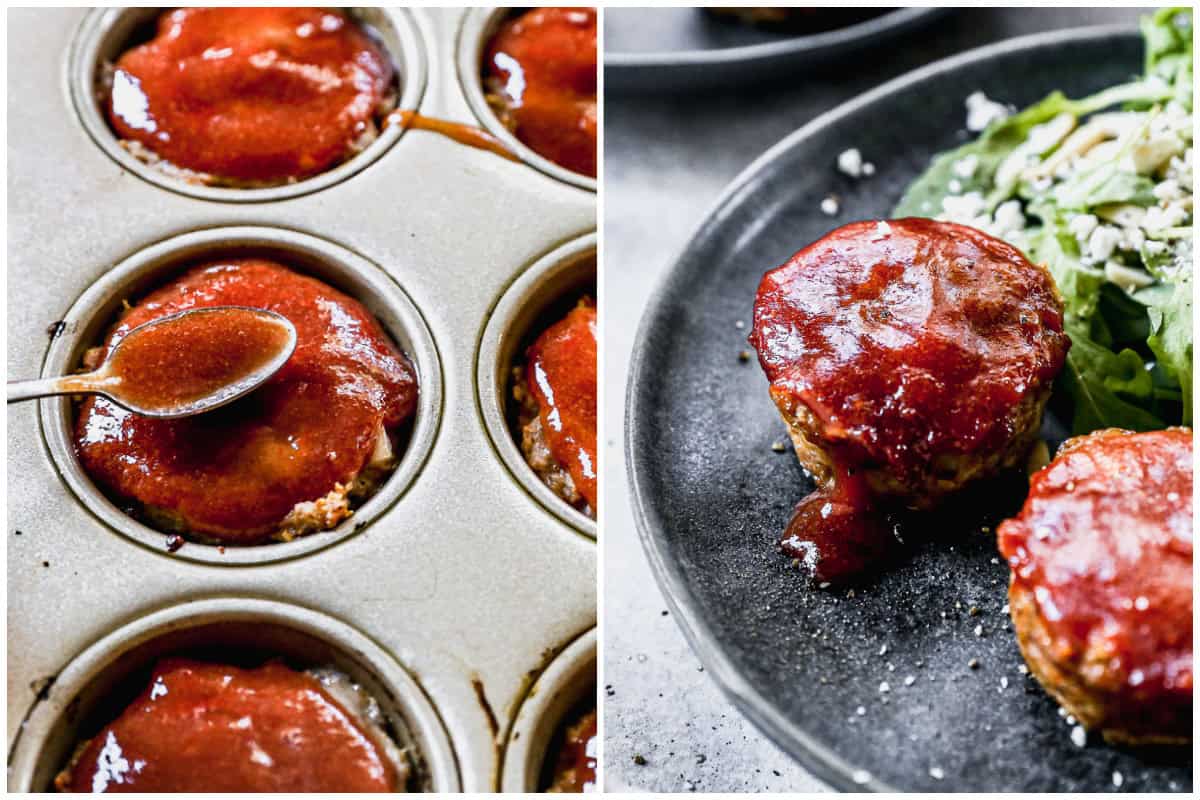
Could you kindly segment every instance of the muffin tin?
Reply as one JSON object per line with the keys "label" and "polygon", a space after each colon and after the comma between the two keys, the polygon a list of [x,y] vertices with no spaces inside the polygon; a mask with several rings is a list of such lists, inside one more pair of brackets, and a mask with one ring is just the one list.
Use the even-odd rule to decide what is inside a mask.
{"label": "muffin tin", "polygon": [[[84,94],[97,58],[108,56],[147,18],[145,10],[16,10],[9,16],[11,62],[22,66],[10,76],[10,129],[9,372],[13,378],[68,371],[103,334],[123,299],[134,299],[191,258],[245,250],[274,253],[363,301],[417,366],[422,392],[412,433],[396,472],[343,527],[283,544],[221,550],[190,542],[171,554],[165,535],[133,520],[98,491],[78,465],[70,441],[70,403],[59,398],[9,407],[9,788],[44,790],[112,688],[162,654],[196,648],[264,651],[304,666],[333,665],[363,683],[383,705],[396,738],[417,745],[422,786],[438,790],[492,791],[541,766],[504,766],[510,736],[542,753],[562,711],[532,698],[581,695],[594,687],[596,591],[594,526],[556,498],[542,498],[498,452],[514,444],[491,422],[495,400],[479,382],[480,367],[530,331],[511,329],[547,296],[518,291],[544,269],[579,273],[560,287],[595,282],[595,195],[580,181],[559,179],[529,158],[518,164],[422,131],[389,131],[359,156],[316,178],[273,189],[239,190],[185,185],[127,158]],[[466,36],[478,11],[356,9],[397,59],[403,108],[468,124],[496,125],[494,115],[468,98],[481,88],[461,71],[465,48],[477,56],[482,43]],[[590,653],[592,668],[560,669],[578,652]]]}

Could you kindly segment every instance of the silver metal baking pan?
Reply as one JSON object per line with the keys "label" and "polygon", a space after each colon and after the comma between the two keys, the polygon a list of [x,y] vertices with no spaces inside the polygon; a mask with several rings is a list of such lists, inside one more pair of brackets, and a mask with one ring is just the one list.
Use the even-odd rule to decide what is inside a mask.
{"label": "silver metal baking pan", "polygon": [[[396,740],[415,749],[421,786],[437,790],[534,789],[545,747],[565,708],[544,698],[576,698],[594,688],[596,593],[594,526],[540,491],[502,451],[513,443],[488,419],[498,398],[479,384],[480,364],[494,362],[500,345],[529,331],[496,329],[499,309],[518,324],[522,302],[540,303],[545,294],[511,294],[548,264],[572,263],[584,275],[594,252],[595,183],[548,167],[522,148],[518,164],[423,131],[386,131],[368,150],[322,176],[280,188],[245,190],[186,185],[126,157],[93,104],[96,62],[117,53],[146,10],[25,9],[9,12],[9,378],[70,370],[87,346],[99,340],[122,299],[134,299],[188,257],[249,247],[272,251],[363,301],[411,358],[420,376],[421,398],[410,441],[395,473],[344,527],[284,544],[220,550],[191,542],[169,553],[165,535],[129,518],[90,483],[70,445],[68,401],[54,400],[9,407],[8,682],[9,789],[44,790],[111,687],[162,654],[192,647],[256,648],[305,666],[335,666],[363,685],[379,700]],[[457,10],[353,9],[391,53],[399,73],[401,106],[431,116],[496,128],[470,65],[494,26],[495,12]]]}

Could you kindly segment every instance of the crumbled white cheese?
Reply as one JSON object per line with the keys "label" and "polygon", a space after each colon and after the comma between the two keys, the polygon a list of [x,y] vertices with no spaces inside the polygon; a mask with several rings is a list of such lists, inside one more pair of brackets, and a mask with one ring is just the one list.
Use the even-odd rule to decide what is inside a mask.
{"label": "crumbled white cheese", "polygon": [[1003,203],[995,210],[993,232],[1002,236],[1006,234],[1025,229],[1026,221],[1021,209],[1020,200],[1011,200]]}
{"label": "crumbled white cheese", "polygon": [[837,159],[837,168],[846,175],[856,178],[863,174],[863,160],[860,151],[856,148],[850,148],[840,153]]}
{"label": "crumbled white cheese", "polygon": [[840,206],[837,198],[831,195],[826,197],[821,201],[820,208],[823,213],[829,216],[833,216],[838,213]]}
{"label": "crumbled white cheese", "polygon": [[958,194],[962,192],[963,186],[961,182],[957,179],[951,179],[948,183],[948,187],[950,192],[954,194]]}
{"label": "crumbled white cheese", "polygon": [[949,220],[966,224],[982,214],[986,206],[985,200],[979,191],[972,191],[962,195],[944,197],[942,201],[943,212]]}
{"label": "crumbled white cheese", "polygon": [[1177,201],[1169,203],[1164,206],[1153,206],[1148,209],[1144,217],[1143,226],[1147,232],[1156,233],[1166,229],[1180,226],[1187,219],[1188,211],[1183,203]]}
{"label": "crumbled white cheese", "polygon": [[973,177],[978,169],[979,159],[977,155],[970,154],[955,162],[952,166],[953,173],[958,177],[965,179],[969,179]]}
{"label": "crumbled white cheese", "polygon": [[1114,770],[1112,774],[1112,783],[1115,788],[1120,788],[1124,782],[1124,778],[1121,772]]}
{"label": "crumbled white cheese", "polygon": [[1068,229],[1081,243],[1087,241],[1089,237],[1099,224],[1099,220],[1095,215],[1089,214],[1080,214],[1071,218],[1068,223]]}
{"label": "crumbled white cheese", "polygon": [[945,775],[944,770],[939,767],[934,766],[929,769],[929,775],[936,780],[940,781],[944,779]]}
{"label": "crumbled white cheese", "polygon": [[1096,262],[1105,261],[1111,257],[1122,237],[1120,229],[1112,226],[1102,225],[1095,228],[1088,238],[1086,250],[1089,258]]}
{"label": "crumbled white cheese", "polygon": [[1008,107],[1002,104],[991,100],[981,91],[976,91],[967,97],[965,102],[967,113],[966,126],[969,131],[976,132],[982,131],[993,122],[1007,118],[1011,113]]}
{"label": "crumbled white cheese", "polygon": [[862,165],[862,174],[869,177],[875,173],[875,165],[871,162],[864,161]]}
{"label": "crumbled white cheese", "polygon": [[1173,179],[1167,179],[1155,185],[1152,191],[1156,199],[1165,204],[1173,200],[1181,199],[1183,196],[1183,191],[1178,182]]}

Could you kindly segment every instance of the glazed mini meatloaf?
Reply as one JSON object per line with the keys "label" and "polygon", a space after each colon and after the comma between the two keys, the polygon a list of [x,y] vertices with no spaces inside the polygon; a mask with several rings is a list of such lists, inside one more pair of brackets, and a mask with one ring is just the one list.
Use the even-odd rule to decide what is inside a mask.
{"label": "glazed mini meatloaf", "polygon": [[563,318],[546,329],[525,352],[525,363],[514,367],[512,381],[514,398],[517,402],[519,440],[525,459],[547,486],[568,503],[594,518],[597,505],[596,445],[597,433],[597,383],[596,308],[590,298],[585,298]]}
{"label": "glazed mini meatloaf", "polygon": [[770,384],[770,395],[787,425],[800,463],[824,485],[838,477],[865,483],[873,496],[891,499],[912,508],[930,508],[968,483],[1022,462],[1035,437],[1053,380],[1061,368],[1070,342],[1062,329],[1062,304],[1049,273],[1006,243],[968,227],[924,219],[855,222],[831,232],[764,276],[755,303],[751,340]]}
{"label": "glazed mini meatloaf", "polygon": [[1085,726],[1113,742],[1128,744],[1179,744],[1191,739],[1193,699],[1192,430],[1177,428],[1145,433],[1108,429],[1067,441],[1052,462],[1033,477],[1027,501],[1019,514],[998,527],[998,546],[1011,567],[1010,609],[1021,650],[1032,672],[1047,691]]}
{"label": "glazed mini meatloaf", "polygon": [[522,142],[538,154],[576,173],[595,177],[597,157],[597,18],[595,8],[535,8],[508,19],[489,42],[483,63],[483,77],[488,102],[504,125]]}
{"label": "glazed mini meatloaf", "polygon": [[136,157],[188,182],[249,188],[290,183],[326,171],[363,150],[376,137],[384,116],[395,106],[395,75],[388,57],[361,27],[338,11],[316,8],[178,8],[161,14],[154,38],[123,53],[104,73],[101,102],[122,145]]}
{"label": "glazed mini meatloaf", "polygon": [[248,545],[292,538],[336,526],[381,483],[395,465],[402,427],[414,414],[419,389],[414,368],[360,303],[331,287],[268,258],[239,257],[202,264],[149,294],[125,313],[102,348],[94,348],[85,360],[94,367],[132,327],[193,307],[242,306],[271,310],[287,318],[297,330],[297,347],[285,365],[261,387],[229,405],[204,414],[176,419],[154,419],[136,415],[101,397],[90,397],[82,403],[75,423],[76,448],[82,465],[91,477],[119,503],[166,532],[220,545]]}
{"label": "glazed mini meatloaf", "polygon": [[155,665],[147,686],[126,709],[91,738],[80,743],[70,762],[56,778],[56,789],[68,792],[391,792],[405,789],[410,773],[408,754],[386,735],[377,702],[344,675],[328,669],[301,673],[276,660],[252,669],[171,656]]}

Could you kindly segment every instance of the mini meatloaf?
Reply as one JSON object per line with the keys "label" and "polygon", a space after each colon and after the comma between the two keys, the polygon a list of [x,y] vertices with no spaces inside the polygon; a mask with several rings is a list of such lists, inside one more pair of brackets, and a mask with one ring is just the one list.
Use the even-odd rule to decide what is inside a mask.
{"label": "mini meatloaf", "polygon": [[273,260],[246,257],[222,260],[198,266],[150,294],[126,312],[109,337],[106,347],[90,350],[85,366],[96,366],[127,331],[143,323],[193,307],[244,306],[271,310],[289,319],[297,330],[297,346],[287,364],[260,388],[234,403],[201,415],[170,420],[141,417],[97,396],[83,401],[76,420],[76,447],[83,468],[112,498],[163,531],[221,545],[253,545],[332,528],[350,515],[354,506],[374,492],[394,466],[403,426],[415,413],[418,391],[414,368],[360,303],[314,278],[304,276]]}
{"label": "mini meatloaf", "polygon": [[483,78],[488,102],[504,125],[520,140],[539,155],[576,173],[595,177],[597,156],[597,41],[595,8],[535,8],[506,21],[488,44],[483,66]]}
{"label": "mini meatloaf", "polygon": [[1063,308],[1050,274],[1008,244],[969,227],[910,217],[887,222],[859,221],[833,231],[764,276],[757,293],[751,339],[770,384],[770,394],[786,423],[800,462],[823,485],[839,475],[862,480],[876,497],[890,498],[913,508],[930,508],[965,484],[1021,462],[1034,440],[1052,383],[1063,364],[1070,343],[1062,328]]}
{"label": "mini meatloaf", "polygon": [[243,187],[282,185],[322,173],[360,152],[376,137],[384,116],[395,106],[394,70],[387,56],[363,29],[337,11],[317,8],[178,8],[160,15],[156,37],[123,53],[105,74],[102,103],[123,146],[136,157],[190,182]]}
{"label": "mini meatloaf", "polygon": [[553,763],[551,782],[545,790],[550,793],[581,793],[595,791],[597,756],[597,714],[594,706],[588,710],[572,717],[560,733],[557,750],[550,753]]}
{"label": "mini meatloaf", "polygon": [[1021,513],[998,528],[998,543],[1012,570],[1009,596],[1012,619],[1025,660],[1043,687],[1087,728],[1101,732],[1108,741],[1127,744],[1180,744],[1191,739],[1193,699],[1192,430],[1177,428],[1146,433],[1109,429],[1067,441],[1054,460],[1032,478],[1029,495]]}
{"label": "mini meatloaf", "polygon": [[554,493],[593,519],[597,505],[597,371],[596,308],[590,298],[585,298],[563,318],[546,329],[527,350],[525,364],[513,368],[513,393],[517,406],[520,445],[527,462]]}
{"label": "mini meatloaf", "polygon": [[299,672],[275,660],[251,669],[181,658],[167,658],[155,665],[148,686],[118,717],[78,746],[70,762],[56,778],[56,789],[69,792],[402,792],[409,779],[408,755],[384,732],[377,702],[342,674],[331,671]]}

